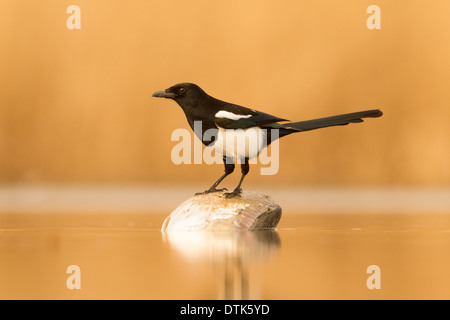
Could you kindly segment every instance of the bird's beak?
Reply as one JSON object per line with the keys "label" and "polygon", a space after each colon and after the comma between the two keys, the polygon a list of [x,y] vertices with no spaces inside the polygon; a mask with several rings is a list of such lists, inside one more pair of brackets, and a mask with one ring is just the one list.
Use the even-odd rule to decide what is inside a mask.
{"label": "bird's beak", "polygon": [[174,98],[175,96],[175,94],[170,92],[168,92],[165,90],[162,90],[158,91],[154,93],[153,93],[152,97],[167,98]]}

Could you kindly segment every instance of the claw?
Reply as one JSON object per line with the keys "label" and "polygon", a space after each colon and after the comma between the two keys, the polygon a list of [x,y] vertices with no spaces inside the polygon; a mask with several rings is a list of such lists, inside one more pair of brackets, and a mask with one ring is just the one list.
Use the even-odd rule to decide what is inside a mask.
{"label": "claw", "polygon": [[240,196],[242,192],[242,189],[241,188],[237,188],[232,192],[228,193],[224,193],[224,196],[227,198],[232,198],[238,196]]}
{"label": "claw", "polygon": [[195,192],[196,197],[198,195],[203,195],[211,193],[218,192],[229,191],[225,188],[217,189],[213,188],[212,190],[211,188],[202,192],[196,193]]}

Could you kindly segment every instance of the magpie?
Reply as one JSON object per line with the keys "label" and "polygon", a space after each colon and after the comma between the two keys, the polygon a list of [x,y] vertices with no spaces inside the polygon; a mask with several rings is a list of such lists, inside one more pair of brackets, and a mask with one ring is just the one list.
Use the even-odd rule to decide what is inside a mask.
{"label": "magpie", "polygon": [[[293,133],[334,126],[340,126],[355,123],[363,122],[363,118],[369,117],[373,118],[382,116],[382,112],[377,109],[344,114],[311,120],[279,124],[290,120],[281,118],[249,108],[219,100],[209,95],[197,85],[192,83],[179,83],[167,89],[153,93],[153,97],[172,99],[181,107],[191,128],[204,145],[215,148],[223,157],[225,172],[209,189],[199,194],[223,191],[227,189],[216,189],[220,182],[234,171],[235,167],[234,161],[239,160],[241,164],[241,178],[236,188],[231,192],[224,194],[228,198],[239,196],[242,191],[241,185],[249,170],[249,160],[257,156],[261,150],[275,140]],[[245,139],[245,143],[252,144],[254,148],[243,147],[231,148],[224,141],[230,136],[237,141],[238,146]],[[194,125],[198,120],[201,124],[201,133],[194,129]],[[256,134],[251,139],[246,133],[252,129]],[[277,129],[278,137],[271,135],[272,129]],[[205,135],[206,130],[212,130],[214,135]]]}

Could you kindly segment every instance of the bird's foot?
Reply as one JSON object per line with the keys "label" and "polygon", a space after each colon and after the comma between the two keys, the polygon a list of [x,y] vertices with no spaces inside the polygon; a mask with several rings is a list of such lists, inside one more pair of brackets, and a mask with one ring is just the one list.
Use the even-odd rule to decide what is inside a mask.
{"label": "bird's foot", "polygon": [[233,192],[225,193],[224,194],[225,197],[228,198],[232,198],[238,196],[240,196],[242,192],[242,189],[240,188],[236,188]]}
{"label": "bird's foot", "polygon": [[210,188],[210,189],[203,191],[204,192],[195,193],[196,197],[198,195],[203,195],[216,192],[220,192],[227,191],[227,189],[225,188],[218,189],[214,188]]}

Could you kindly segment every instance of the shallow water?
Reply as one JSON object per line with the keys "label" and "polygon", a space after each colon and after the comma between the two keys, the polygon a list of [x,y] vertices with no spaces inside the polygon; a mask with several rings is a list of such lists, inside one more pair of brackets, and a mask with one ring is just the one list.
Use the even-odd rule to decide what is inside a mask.
{"label": "shallow water", "polygon": [[[450,214],[315,214],[284,212],[277,231],[243,232],[181,232],[165,234],[160,232],[161,224],[168,213],[155,214],[107,213],[95,214],[80,213],[66,214],[0,214],[0,299],[450,299]],[[69,265],[79,266],[81,289],[67,289],[67,279],[72,275],[66,272]],[[380,269],[378,281],[381,289],[369,289],[367,267],[376,264]]]}

